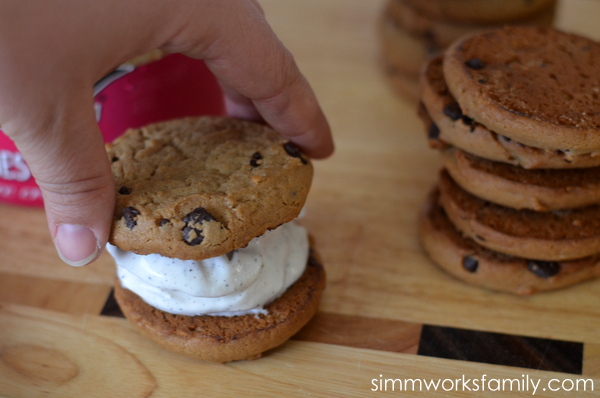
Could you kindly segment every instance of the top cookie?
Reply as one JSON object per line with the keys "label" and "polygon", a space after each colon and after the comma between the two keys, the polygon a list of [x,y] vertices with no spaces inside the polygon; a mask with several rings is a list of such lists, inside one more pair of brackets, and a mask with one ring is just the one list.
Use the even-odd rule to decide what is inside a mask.
{"label": "top cookie", "polygon": [[220,255],[244,246],[253,238],[297,217],[308,195],[313,171],[310,160],[275,131],[265,125],[227,118],[201,117],[173,120],[130,130],[107,146],[108,157],[111,162],[117,195],[113,226],[109,241],[123,250],[144,254],[156,253],[172,258],[200,260]]}
{"label": "top cookie", "polygon": [[589,152],[600,148],[600,50],[600,44],[585,38],[551,29],[527,27],[507,27],[466,37],[456,42],[447,50],[444,60],[444,76],[451,92],[466,115],[498,134],[506,136],[523,144],[542,148]]}

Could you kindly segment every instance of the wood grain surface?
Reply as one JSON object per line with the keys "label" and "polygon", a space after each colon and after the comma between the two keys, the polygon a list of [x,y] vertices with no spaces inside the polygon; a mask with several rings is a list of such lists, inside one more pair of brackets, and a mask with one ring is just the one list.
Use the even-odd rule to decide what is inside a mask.
{"label": "wood grain surface", "polygon": [[[300,1],[264,0],[260,1],[275,31],[293,54],[320,99],[336,137],[337,152],[331,159],[315,162],[315,178],[302,223],[309,229],[329,275],[320,314],[295,338],[256,361],[242,361],[224,365],[196,361],[165,351],[139,336],[123,317],[100,315],[110,295],[115,266],[105,253],[95,264],[75,269],[60,262],[48,235],[43,210],[0,206],[3,221],[0,225],[0,397],[195,397],[199,396],[250,397],[338,397],[389,395],[416,396],[488,397],[517,395],[495,391],[380,391],[383,379],[420,379],[427,380],[473,378],[538,379],[547,384],[552,378],[561,381],[587,377],[594,382],[594,391],[536,391],[538,397],[599,396],[600,385],[600,281],[593,281],[560,291],[521,298],[464,285],[439,270],[426,258],[417,240],[416,219],[420,207],[436,179],[440,163],[439,155],[428,148],[413,103],[394,94],[378,63],[379,49],[375,27],[385,0],[306,0]],[[562,0],[556,24],[563,29],[600,39],[600,2],[593,0]],[[506,359],[495,363],[501,352],[516,352],[518,357],[539,358],[539,365]],[[468,352],[474,346],[487,351],[489,359]],[[532,395],[532,390],[522,390],[519,394]]]}

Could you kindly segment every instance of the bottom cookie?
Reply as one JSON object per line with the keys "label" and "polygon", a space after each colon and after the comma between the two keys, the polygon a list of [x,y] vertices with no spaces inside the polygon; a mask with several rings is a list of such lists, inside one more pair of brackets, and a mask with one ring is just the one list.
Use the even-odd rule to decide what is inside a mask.
{"label": "bottom cookie", "polygon": [[147,304],[137,295],[121,286],[118,279],[115,284],[115,297],[123,313],[142,335],[161,346],[177,353],[198,359],[223,363],[238,360],[259,358],[264,352],[280,345],[301,329],[317,312],[322,291],[325,285],[325,271],[312,252],[306,268],[300,279],[290,286],[280,298],[265,306],[267,315],[247,315],[230,317],[220,316],[187,316],[170,314],[159,310]]}
{"label": "bottom cookie", "polygon": [[439,204],[439,192],[437,187],[430,195],[422,210],[420,217],[419,233],[422,246],[433,262],[455,277],[468,283],[499,291],[521,295],[525,295],[562,288],[600,276],[600,256],[592,256],[577,260],[555,262],[531,260],[505,255],[482,247],[470,239],[463,237],[452,224]]}

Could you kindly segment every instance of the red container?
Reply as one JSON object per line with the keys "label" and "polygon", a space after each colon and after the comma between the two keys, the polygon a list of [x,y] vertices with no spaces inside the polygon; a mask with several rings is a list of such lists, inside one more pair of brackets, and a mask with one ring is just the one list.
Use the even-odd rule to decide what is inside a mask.
{"label": "red container", "polygon": [[[215,78],[201,61],[192,59],[179,54],[172,54],[153,62],[137,66],[126,63],[102,79],[95,86],[94,93],[96,117],[105,142],[110,142],[120,135],[128,128],[134,128],[155,122],[188,116],[209,115],[222,115],[224,111],[223,94]],[[43,202],[40,191],[25,162],[11,140],[0,129],[0,202],[30,206],[42,206]]]}

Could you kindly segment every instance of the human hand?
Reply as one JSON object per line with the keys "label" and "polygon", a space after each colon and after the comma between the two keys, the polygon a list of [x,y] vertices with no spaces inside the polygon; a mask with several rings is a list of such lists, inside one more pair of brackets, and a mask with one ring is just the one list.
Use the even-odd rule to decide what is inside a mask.
{"label": "human hand", "polygon": [[13,140],[27,162],[43,195],[49,229],[61,258],[70,265],[84,265],[96,259],[108,239],[114,205],[114,188],[109,164],[95,117],[92,92],[94,83],[117,66],[132,58],[157,48],[170,52],[178,52],[203,60],[221,83],[226,94],[226,107],[231,115],[245,118],[259,116],[314,158],[325,158],[333,152],[333,143],[327,122],[307,81],[299,71],[291,55],[279,41],[267,23],[258,4],[251,0],[179,0],[131,1],[99,0],[91,2],[76,0],[32,0],[5,2],[0,6],[0,111],[0,127]]}

